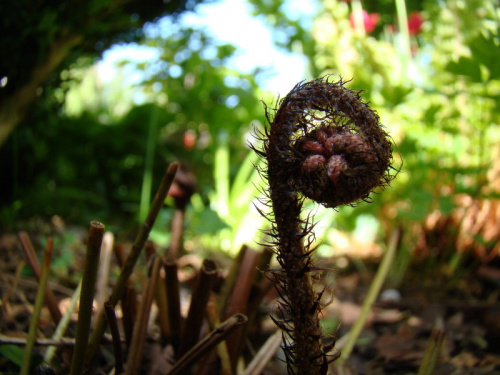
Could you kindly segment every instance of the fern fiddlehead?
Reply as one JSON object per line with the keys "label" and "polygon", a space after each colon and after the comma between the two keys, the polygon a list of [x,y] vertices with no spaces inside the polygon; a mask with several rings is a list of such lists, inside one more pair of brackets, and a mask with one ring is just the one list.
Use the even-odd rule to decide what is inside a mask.
{"label": "fern fiddlehead", "polygon": [[273,239],[269,245],[274,248],[281,269],[272,271],[275,283],[281,298],[275,323],[284,331],[284,348],[289,374],[326,374],[329,362],[336,356],[328,357],[328,351],[319,322],[321,295],[316,293],[313,288],[314,268],[311,256],[313,239],[312,230],[313,224],[307,219],[301,219],[300,215],[304,198],[309,198],[325,206],[334,208],[343,205],[351,205],[361,200],[368,201],[370,192],[377,187],[386,187],[393,177],[389,172],[392,160],[392,145],[389,137],[382,127],[377,114],[361,100],[359,93],[349,90],[342,81],[330,82],[329,76],[296,85],[292,91],[278,103],[279,107],[271,113],[266,109],[266,115],[270,125],[263,134],[257,134],[263,146],[254,150],[266,160],[266,166],[262,171],[269,184],[268,198],[272,210],[270,235]]}

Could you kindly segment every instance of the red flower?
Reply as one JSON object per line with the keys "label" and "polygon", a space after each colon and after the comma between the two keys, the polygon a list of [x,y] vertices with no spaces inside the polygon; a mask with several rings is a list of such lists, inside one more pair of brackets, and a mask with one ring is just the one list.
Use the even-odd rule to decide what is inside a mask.
{"label": "red flower", "polygon": [[419,34],[422,30],[421,31],[421,27],[424,21],[421,15],[418,11],[413,11],[408,18],[408,24],[409,34],[411,35],[415,35]]}
{"label": "red flower", "polygon": [[194,130],[188,130],[184,133],[183,138],[183,144],[185,149],[189,151],[193,150],[196,144],[196,134]]}
{"label": "red flower", "polygon": [[[378,13],[373,13],[369,14],[364,10],[362,10],[362,17],[365,30],[368,33],[372,32],[375,28],[380,19],[380,17]],[[350,23],[352,28],[355,28],[355,15],[353,11],[350,15]]]}

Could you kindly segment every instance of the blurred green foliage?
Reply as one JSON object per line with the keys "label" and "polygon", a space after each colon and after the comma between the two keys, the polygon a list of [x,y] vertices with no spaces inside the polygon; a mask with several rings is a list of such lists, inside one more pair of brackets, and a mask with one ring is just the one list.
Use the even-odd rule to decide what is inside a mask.
{"label": "blurred green foliage", "polygon": [[[60,72],[61,84],[51,88],[41,100],[44,107],[29,117],[30,126],[20,126],[0,151],[5,159],[11,159],[13,163],[2,163],[3,174],[8,177],[1,199],[2,208],[0,219],[4,225],[36,215],[47,217],[57,214],[70,221],[101,220],[119,225],[134,224],[143,206],[148,207],[152,192],[156,187],[167,165],[174,160],[180,161],[197,176],[199,189],[199,214],[212,216],[223,215],[227,221],[238,221],[236,213],[221,212],[225,200],[227,209],[236,209],[235,205],[227,206],[229,187],[250,151],[246,145],[251,139],[252,126],[257,126],[265,120],[254,75],[244,75],[225,67],[226,60],[235,53],[235,47],[228,45],[217,45],[200,30],[180,27],[172,17],[166,17],[156,24],[147,24],[143,45],[159,54],[160,59],[152,61],[122,61],[120,73],[108,83],[101,82],[96,66],[87,67],[87,61],[77,60],[72,68]],[[219,231],[225,224],[213,226],[218,220],[201,220],[200,225],[212,224],[212,231]],[[241,191],[253,186],[251,181],[245,185],[239,179],[236,184]],[[226,156],[224,162],[217,162],[222,149]],[[138,74],[139,82],[131,82],[131,77]],[[224,180],[227,187],[226,191],[219,186]],[[215,180],[219,184],[212,195]],[[147,203],[140,207],[142,197]]]}
{"label": "blurred green foliage", "polygon": [[[390,190],[374,197],[375,205],[361,205],[355,213],[372,213],[387,223],[394,220],[421,221],[435,208],[449,214],[454,205],[452,196],[461,193],[485,197],[499,196],[493,187],[492,173],[500,154],[500,137],[498,105],[500,83],[498,74],[500,54],[499,25],[499,12],[495,1],[384,1],[371,2],[326,0],[317,2],[318,10],[310,38],[302,38],[305,31],[295,19],[287,20],[286,8],[278,1],[252,0],[257,13],[273,12],[272,25],[289,32],[289,47],[294,43],[301,43],[310,60],[310,75],[338,74],[349,81],[352,88],[364,91],[364,98],[376,109],[396,143],[395,167],[403,169]],[[356,9],[362,8],[369,13],[379,13],[379,22],[372,33],[358,32],[350,25],[349,16]],[[411,12],[415,12],[423,21],[420,31],[401,32]],[[342,215],[338,218],[348,227],[355,227],[356,216]]]}

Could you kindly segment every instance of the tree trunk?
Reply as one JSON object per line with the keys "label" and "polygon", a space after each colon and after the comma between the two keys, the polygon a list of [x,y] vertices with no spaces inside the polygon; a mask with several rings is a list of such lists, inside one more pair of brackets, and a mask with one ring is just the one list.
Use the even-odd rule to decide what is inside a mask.
{"label": "tree trunk", "polygon": [[31,102],[36,98],[36,94],[38,87],[44,83],[49,76],[61,63],[67,55],[71,48],[80,43],[84,39],[79,35],[69,35],[53,42],[50,46],[47,59],[43,62],[34,67],[31,73],[31,80],[15,92],[0,105],[0,148],[5,142],[11,133],[22,120]]}

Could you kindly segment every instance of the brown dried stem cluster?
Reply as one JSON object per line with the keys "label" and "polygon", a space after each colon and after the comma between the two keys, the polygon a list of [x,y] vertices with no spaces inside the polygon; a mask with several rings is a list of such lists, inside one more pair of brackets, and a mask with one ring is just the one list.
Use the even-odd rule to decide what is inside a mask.
{"label": "brown dried stem cluster", "polygon": [[269,182],[269,205],[273,212],[271,235],[274,240],[270,244],[275,250],[281,269],[272,272],[278,290],[282,299],[279,306],[279,317],[275,320],[278,326],[284,330],[284,347],[289,374],[326,374],[329,362],[335,359],[335,355],[328,358],[328,351],[319,322],[321,296],[314,291],[312,285],[314,270],[311,259],[313,236],[312,232],[313,223],[300,217],[304,196],[331,208],[368,199],[373,188],[386,186],[393,177],[389,174],[392,158],[392,147],[389,137],[380,124],[378,115],[362,101],[359,94],[344,87],[344,82],[330,82],[327,77],[297,85],[289,94],[280,101],[272,119],[266,107],[266,115],[271,126],[258,136],[263,142],[263,147],[256,152],[267,160],[267,169],[262,172]]}

